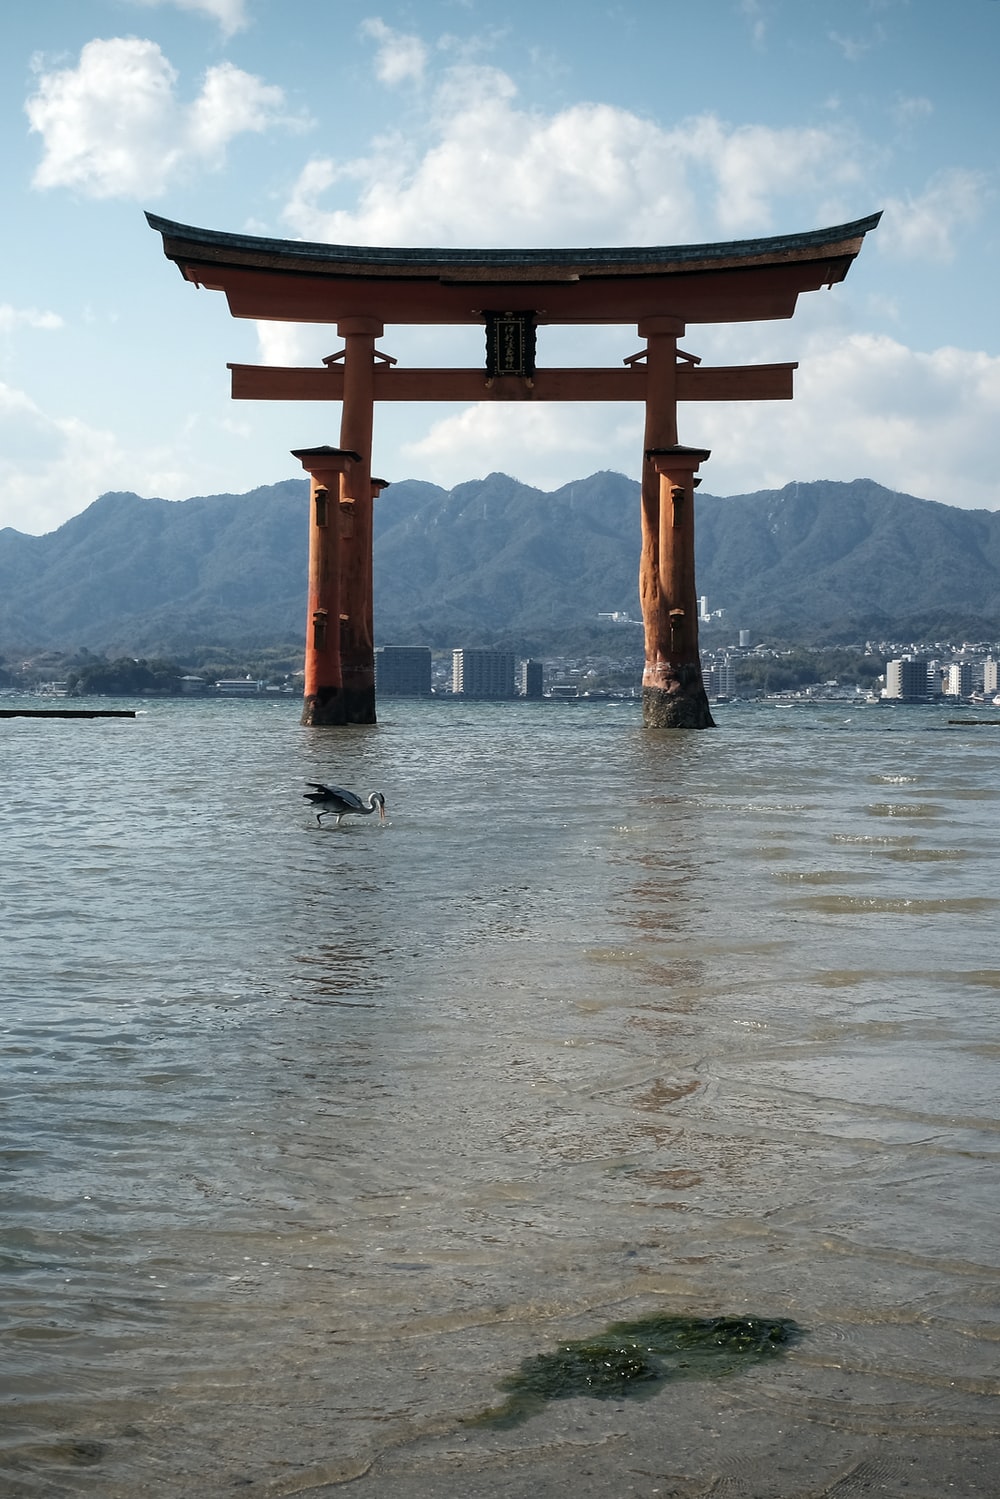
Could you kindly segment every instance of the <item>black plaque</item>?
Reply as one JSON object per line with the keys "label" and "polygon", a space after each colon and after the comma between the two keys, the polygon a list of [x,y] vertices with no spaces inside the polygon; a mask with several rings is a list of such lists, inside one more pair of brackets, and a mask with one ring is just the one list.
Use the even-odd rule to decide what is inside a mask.
{"label": "black plaque", "polygon": [[531,378],[535,371],[535,311],[508,311],[498,312],[486,311],[484,315],[486,326],[486,369],[488,377],[513,376]]}

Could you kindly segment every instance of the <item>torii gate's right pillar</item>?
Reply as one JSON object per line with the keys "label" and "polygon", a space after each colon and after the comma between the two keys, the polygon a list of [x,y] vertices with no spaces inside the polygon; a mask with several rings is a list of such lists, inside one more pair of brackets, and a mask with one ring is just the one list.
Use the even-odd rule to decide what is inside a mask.
{"label": "torii gate's right pillar", "polygon": [[641,491],[642,547],[639,581],[645,640],[645,662],[642,683],[643,719],[648,728],[705,728],[714,726],[702,677],[698,640],[698,618],[694,560],[694,504],[695,472],[700,462],[711,456],[707,450],[683,447],[677,443],[677,338],[684,333],[684,323],[671,316],[653,316],[639,321],[638,332],[647,339],[646,360],[647,376],[645,446]]}

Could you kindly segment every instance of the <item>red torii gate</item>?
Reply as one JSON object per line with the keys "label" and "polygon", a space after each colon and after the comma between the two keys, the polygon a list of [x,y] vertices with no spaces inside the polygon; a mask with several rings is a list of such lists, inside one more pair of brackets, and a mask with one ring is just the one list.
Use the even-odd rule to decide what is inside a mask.
{"label": "red torii gate", "polygon": [[[336,325],[345,347],[314,369],[231,364],[233,399],[341,401],[340,446],[294,450],[311,478],[309,583],[303,724],[375,722],[372,544],[372,501],[385,482],[371,477],[373,414],[375,401],[640,401],[645,404],[640,589],[645,635],[643,718],[650,727],[712,727],[698,650],[693,511],[697,469],[710,453],[678,444],[677,402],[791,398],[794,364],[707,368],[677,345],[689,324],[790,318],[800,293],[841,282],[880,214],[828,229],[755,240],[678,247],[544,250],[397,249],[341,246],[236,235],[184,226],[147,213],[148,224],[161,235],[165,254],[191,283],[224,292],[234,317]],[[484,369],[404,369],[374,346],[388,324],[485,324],[488,351]],[[617,368],[538,368],[535,362],[536,328],[553,324],[634,324],[646,345]]]}

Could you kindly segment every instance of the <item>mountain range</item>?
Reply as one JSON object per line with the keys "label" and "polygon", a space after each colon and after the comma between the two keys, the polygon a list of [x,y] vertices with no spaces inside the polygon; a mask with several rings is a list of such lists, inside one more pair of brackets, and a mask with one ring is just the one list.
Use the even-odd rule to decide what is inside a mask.
{"label": "mountain range", "polygon": [[[187,658],[206,647],[301,650],[306,598],[307,480],[293,479],[248,492],[172,501],[109,492],[47,536],[0,530],[0,651],[8,655],[48,649]],[[894,492],[867,479],[848,483],[819,481],[724,498],[698,493],[696,501],[696,580],[711,609],[722,609],[726,638],[745,627],[752,637],[847,642],[867,639],[994,639],[1000,632],[1000,512],[969,510]],[[640,617],[637,584],[640,542],[638,482],[604,471],[545,493],[498,472],[447,490],[419,480],[401,481],[382,492],[375,511],[375,607],[378,644],[495,645],[535,654],[594,649],[613,639],[624,654],[622,627],[598,623],[598,612]],[[641,650],[641,638],[626,631],[629,651]]]}

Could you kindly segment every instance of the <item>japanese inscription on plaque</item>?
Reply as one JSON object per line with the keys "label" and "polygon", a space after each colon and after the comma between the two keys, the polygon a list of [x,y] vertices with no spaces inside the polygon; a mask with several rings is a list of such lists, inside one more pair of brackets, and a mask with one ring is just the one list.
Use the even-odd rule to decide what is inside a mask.
{"label": "japanese inscription on plaque", "polygon": [[486,368],[488,377],[509,376],[532,377],[535,369],[535,311],[515,311],[493,312],[486,311],[484,315],[486,326]]}

